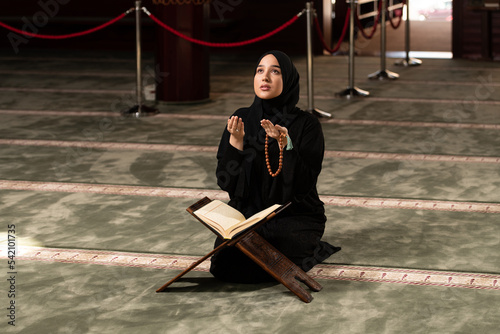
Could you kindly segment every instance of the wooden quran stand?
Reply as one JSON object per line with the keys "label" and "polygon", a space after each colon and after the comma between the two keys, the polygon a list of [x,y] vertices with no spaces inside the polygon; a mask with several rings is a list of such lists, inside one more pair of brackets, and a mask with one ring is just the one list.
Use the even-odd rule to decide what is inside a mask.
{"label": "wooden quran stand", "polygon": [[[273,213],[258,223],[238,235],[233,239],[227,240],[197,261],[192,264],[182,272],[158,289],[155,292],[162,292],[170,285],[179,279],[207,259],[222,249],[229,246],[235,246],[278,281],[282,284],[303,301],[307,303],[311,302],[313,298],[310,293],[299,284],[299,281],[303,283],[313,291],[320,291],[323,287],[313,279],[299,267],[291,261],[257,233],[255,231],[256,228],[273,218],[280,211],[287,206],[283,206],[279,211]],[[192,213],[212,201],[206,197],[189,207],[186,210],[216,234],[220,235]]]}

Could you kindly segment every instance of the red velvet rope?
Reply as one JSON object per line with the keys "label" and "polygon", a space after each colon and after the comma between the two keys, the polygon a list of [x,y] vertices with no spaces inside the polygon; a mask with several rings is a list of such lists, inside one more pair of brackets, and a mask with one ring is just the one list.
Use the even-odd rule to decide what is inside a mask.
{"label": "red velvet rope", "polygon": [[[379,1],[379,6],[377,15],[375,19],[374,25],[370,34],[366,34],[358,16],[357,14],[356,16],[356,22],[361,33],[366,39],[371,39],[375,33],[380,20],[381,12],[382,1]],[[402,20],[402,13],[399,17],[398,23],[396,24],[394,23],[392,18],[390,16],[388,17],[390,25],[395,29],[399,28],[401,24]],[[402,3],[403,5],[406,4],[406,0],[403,0]]]}
{"label": "red velvet rope", "polygon": [[[242,46],[258,42],[274,35],[291,25],[300,17],[301,13],[296,15],[291,19],[272,31],[258,37],[244,41],[231,43],[213,43],[193,38],[181,33],[167,25],[150,13],[146,12],[151,19],[164,28],[174,34],[190,42],[211,47],[226,47],[224,48]],[[103,24],[93,28],[80,32],[62,35],[48,35],[32,33],[21,30],[8,25],[0,21],[0,26],[17,33],[31,37],[47,39],[64,39],[77,37],[95,32],[104,28],[120,20],[126,16],[129,12],[125,12],[113,19]],[[315,25],[324,49],[331,53],[338,51],[346,33],[349,20],[347,19],[350,14],[350,8],[348,8],[346,18],[341,36],[336,46],[332,50],[327,46],[324,40],[317,18],[315,18]],[[365,38],[370,39],[372,38],[378,25],[380,15],[381,5],[382,1],[379,4],[379,12],[375,20],[373,29],[369,35],[365,34],[364,29],[361,24],[358,16],[356,14],[356,21],[361,32]],[[402,15],[401,15],[397,24],[393,23],[391,18],[388,19],[394,29],[398,28],[402,20]]]}
{"label": "red velvet rope", "polygon": [[[401,7],[401,15],[397,18],[399,18],[398,22],[395,24],[393,21],[393,17],[392,19],[389,15],[389,19],[390,25],[391,25],[393,29],[397,29],[401,25],[403,14],[404,5],[406,4],[406,0],[404,0],[402,1],[403,7]],[[409,20],[409,18],[406,19]]]}
{"label": "red velvet rope", "polygon": [[338,41],[336,46],[332,49],[329,48],[324,40],[324,37],[322,33],[318,18],[316,16],[315,19],[315,24],[316,30],[319,36],[319,37],[324,49],[328,52],[333,54],[334,53],[338,51],[344,38],[347,31],[351,9],[349,7],[347,10],[346,17],[341,35]]}
{"label": "red velvet rope", "polygon": [[400,15],[399,18],[398,22],[395,25],[392,18],[390,16],[389,19],[390,25],[395,29],[399,28],[400,24],[401,26],[402,19],[402,15]]}
{"label": "red velvet rope", "polygon": [[374,35],[377,29],[379,22],[381,14],[381,11],[382,1],[380,1],[377,15],[375,18],[374,23],[372,30],[370,34],[366,34],[364,31],[365,28],[363,27],[359,18],[357,14],[356,16],[356,22],[358,26],[359,30],[363,36],[367,39],[371,39]]}
{"label": "red velvet rope", "polygon": [[17,33],[28,36],[37,38],[50,39],[64,39],[82,36],[83,35],[89,34],[104,28],[118,21],[124,17],[129,13],[126,12],[121,14],[117,17],[103,24],[85,31],[70,34],[60,35],[49,35],[37,34],[24,31],[10,26],[4,23],[0,22],[0,26]]}
{"label": "red velvet rope", "polygon": [[298,14],[288,21],[279,27],[275,29],[270,32],[258,37],[244,41],[231,43],[214,43],[201,40],[193,38],[181,33],[167,25],[157,18],[151,13],[147,12],[148,16],[159,25],[174,34],[190,42],[206,46],[213,47],[223,47],[225,48],[242,46],[261,41],[283,30],[295,22],[299,18],[300,14]]}

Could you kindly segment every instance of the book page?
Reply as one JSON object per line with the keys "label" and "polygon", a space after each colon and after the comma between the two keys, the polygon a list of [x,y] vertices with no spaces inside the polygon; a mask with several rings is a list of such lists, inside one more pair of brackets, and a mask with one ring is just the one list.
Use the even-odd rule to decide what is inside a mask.
{"label": "book page", "polygon": [[228,205],[218,200],[213,200],[213,201],[194,212],[201,218],[205,217],[212,221],[217,222],[225,231],[234,225],[239,223],[245,220],[245,218],[240,212]]}
{"label": "book page", "polygon": [[266,217],[281,206],[282,205],[276,204],[266,209],[255,214],[247,219],[245,223],[248,223],[244,225],[250,225],[255,222],[260,220]]}
{"label": "book page", "polygon": [[282,206],[278,204],[276,204],[266,209],[255,214],[249,218],[244,222],[243,223],[236,226],[231,229],[229,234],[231,237],[255,224],[259,222],[268,216],[273,212]]}

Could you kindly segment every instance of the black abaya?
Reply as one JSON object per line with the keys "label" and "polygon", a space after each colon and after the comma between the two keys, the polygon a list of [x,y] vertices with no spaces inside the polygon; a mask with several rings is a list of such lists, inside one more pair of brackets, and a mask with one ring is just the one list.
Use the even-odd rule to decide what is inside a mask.
{"label": "black abaya", "polygon": [[[237,110],[233,115],[242,118],[245,127],[244,150],[240,151],[228,143],[230,135],[227,129],[223,133],[218,150],[217,181],[222,190],[227,191],[230,197],[229,204],[248,217],[274,204],[281,204],[291,201],[291,206],[257,230],[259,234],[306,272],[340,249],[320,240],[324,231],[326,219],[323,204],[319,198],[316,186],[322,163],[324,151],[324,139],[320,123],[314,116],[295,107],[298,101],[299,87],[299,75],[287,55],[277,51],[271,51],[279,63],[282,71],[283,91],[280,96],[271,100],[262,100],[256,96],[254,102],[250,107]],[[269,275],[234,247],[228,247],[213,256],[210,271],[216,277],[225,281],[249,283],[273,280]],[[264,148],[265,131],[260,125],[260,119],[268,119],[273,123],[287,127],[293,148],[284,151],[282,172],[273,178],[269,174],[265,163]],[[279,147],[276,140],[271,139],[269,145],[269,159],[275,171],[278,165]],[[217,239],[216,246],[223,240]]]}

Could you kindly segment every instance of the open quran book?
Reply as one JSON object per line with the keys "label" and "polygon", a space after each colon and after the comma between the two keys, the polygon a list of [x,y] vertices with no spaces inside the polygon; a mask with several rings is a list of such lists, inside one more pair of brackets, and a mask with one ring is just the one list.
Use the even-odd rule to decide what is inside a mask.
{"label": "open quran book", "polygon": [[268,216],[279,211],[287,205],[276,204],[267,208],[246,219],[240,212],[227,204],[219,200],[214,200],[192,212],[193,216],[194,215],[218,233],[223,239],[230,239],[239,233],[268,217]]}
{"label": "open quran book", "polygon": [[299,284],[302,282],[313,291],[320,291],[323,287],[270,244],[256,232],[255,228],[271,219],[289,206],[290,202],[283,205],[274,205],[262,211],[247,219],[238,211],[226,204],[218,200],[212,200],[205,197],[185,209],[204,225],[220,237],[226,239],[211,251],[193,263],[176,276],[155,291],[163,292],[173,283],[177,281],[190,271],[224,248],[234,246],[292,292],[303,301],[307,303],[311,302],[314,297]]}

